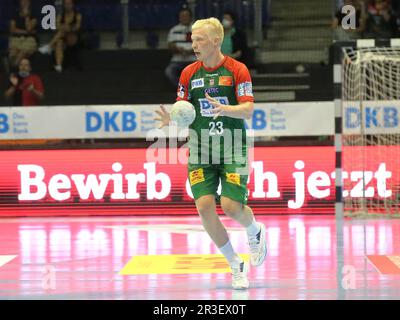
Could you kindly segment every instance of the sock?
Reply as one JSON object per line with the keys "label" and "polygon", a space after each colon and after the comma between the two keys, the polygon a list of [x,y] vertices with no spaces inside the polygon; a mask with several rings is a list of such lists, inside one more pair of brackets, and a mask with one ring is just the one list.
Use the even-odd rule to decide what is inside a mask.
{"label": "sock", "polygon": [[257,222],[256,221],[254,217],[253,216],[253,220],[251,224],[247,227],[246,228],[247,234],[250,236],[255,236],[259,233],[261,229]]}
{"label": "sock", "polygon": [[229,239],[228,242],[223,246],[219,248],[219,249],[228,261],[228,262],[231,266],[233,265],[238,266],[242,261],[242,260],[237,254],[234,250],[230,241]]}

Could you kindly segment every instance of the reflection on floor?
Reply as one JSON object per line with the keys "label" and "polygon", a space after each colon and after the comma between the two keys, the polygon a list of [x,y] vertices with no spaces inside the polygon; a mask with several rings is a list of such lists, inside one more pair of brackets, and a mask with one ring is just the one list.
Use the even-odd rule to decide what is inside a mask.
{"label": "reflection on floor", "polygon": [[[251,269],[249,276],[251,287],[245,291],[235,291],[230,288],[230,272],[211,269],[209,273],[188,272],[173,274],[158,273],[136,274],[121,272],[134,256],[160,255],[160,261],[170,255],[211,255],[212,260],[220,254],[203,229],[197,216],[174,216],[142,217],[81,217],[0,219],[0,299],[143,299],[147,300],[170,299],[302,299],[400,299],[400,266],[400,219],[344,220],[343,230],[336,230],[335,216],[258,216],[258,220],[264,222],[267,227],[268,255],[264,265]],[[223,222],[227,226],[233,246],[239,253],[248,254],[246,234],[238,224],[224,217]],[[380,265],[380,261],[391,264],[392,273],[382,272],[386,265]],[[337,243],[344,243],[338,248]],[[337,234],[341,239],[337,242]]]}

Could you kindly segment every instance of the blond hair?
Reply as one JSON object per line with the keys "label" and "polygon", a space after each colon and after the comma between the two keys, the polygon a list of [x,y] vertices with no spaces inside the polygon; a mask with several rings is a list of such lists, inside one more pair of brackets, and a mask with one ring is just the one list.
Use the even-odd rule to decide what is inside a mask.
{"label": "blond hair", "polygon": [[192,31],[196,29],[197,29],[205,27],[207,30],[208,35],[212,38],[216,38],[220,39],[220,43],[222,43],[224,36],[224,31],[223,27],[221,23],[217,18],[212,17],[210,18],[197,20],[192,26]]}

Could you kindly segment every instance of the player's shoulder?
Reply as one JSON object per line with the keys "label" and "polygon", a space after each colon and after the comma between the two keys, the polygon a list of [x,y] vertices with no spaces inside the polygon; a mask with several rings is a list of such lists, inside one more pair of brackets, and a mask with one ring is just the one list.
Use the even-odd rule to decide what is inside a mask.
{"label": "player's shoulder", "polygon": [[247,66],[243,63],[229,56],[227,56],[227,58],[225,62],[225,67],[228,69],[233,71],[248,70]]}
{"label": "player's shoulder", "polygon": [[200,69],[202,64],[201,63],[200,61],[196,61],[188,65],[183,69],[182,74],[189,78],[194,74]]}

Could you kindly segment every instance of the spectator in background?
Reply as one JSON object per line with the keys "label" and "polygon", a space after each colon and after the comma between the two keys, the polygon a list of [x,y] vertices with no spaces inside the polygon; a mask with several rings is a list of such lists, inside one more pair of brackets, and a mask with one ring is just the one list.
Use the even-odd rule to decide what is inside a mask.
{"label": "spectator in background", "polygon": [[393,37],[395,38],[399,38],[400,36],[400,0],[393,0],[391,1],[393,16]]}
{"label": "spectator in background", "polygon": [[240,61],[248,65],[248,54],[249,52],[247,44],[247,39],[246,34],[236,27],[235,22],[236,19],[234,14],[230,12],[224,12],[223,17],[222,24],[224,28],[224,37],[221,48],[222,53]]}
{"label": "spectator in background", "polygon": [[384,0],[371,0],[367,7],[367,29],[366,38],[379,38],[386,39],[391,38],[392,34],[392,17],[390,11],[390,6],[388,1]]}
{"label": "spectator in background", "polygon": [[13,99],[13,106],[35,106],[39,105],[44,96],[44,89],[43,84],[41,78],[37,75],[31,73],[31,65],[29,59],[23,58],[20,62],[18,67],[19,69],[18,74],[12,73],[9,78],[10,82],[9,87],[5,93],[5,98],[8,100]]}
{"label": "spectator in background", "polygon": [[[363,2],[358,0],[345,0],[343,4],[336,13],[333,19],[332,24],[332,28],[334,32],[334,40],[340,40],[345,41],[357,39],[362,38],[363,32],[365,31],[366,23],[366,18],[365,7]],[[349,4],[354,7],[356,11],[356,29],[344,29],[342,26],[342,22],[343,18],[348,14],[346,13],[342,13],[342,7]]]}
{"label": "spectator in background", "polygon": [[14,16],[10,22],[10,28],[9,51],[8,57],[9,59],[9,63],[11,67],[17,67],[20,61],[24,58],[29,58],[37,49],[37,43],[36,32],[37,20],[32,16],[31,11],[31,4],[30,0],[20,0],[18,13]]}
{"label": "spectator in background", "polygon": [[168,65],[165,70],[165,74],[168,79],[175,88],[177,87],[181,71],[188,65],[196,60],[192,47],[191,35],[192,15],[191,10],[184,8],[179,11],[179,24],[173,27],[169,32],[167,42],[168,40],[168,47],[172,55],[171,61]]}
{"label": "spectator in background", "polygon": [[75,5],[73,0],[64,0],[63,5],[63,10],[62,14],[57,16],[57,29],[58,31],[51,41],[47,44],[39,48],[39,51],[43,54],[49,54],[55,49],[55,58],[56,64],[54,67],[57,72],[62,72],[63,69],[64,55],[65,50],[77,50],[79,44],[81,27],[82,21],[82,15],[75,9]]}

